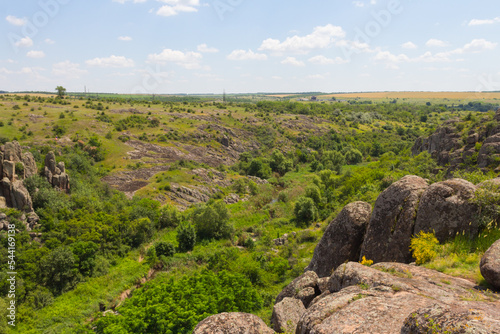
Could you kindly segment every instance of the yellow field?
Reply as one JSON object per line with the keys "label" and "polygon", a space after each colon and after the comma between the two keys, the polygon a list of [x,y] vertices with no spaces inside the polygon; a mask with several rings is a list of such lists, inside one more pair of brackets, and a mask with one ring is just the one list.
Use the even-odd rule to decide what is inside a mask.
{"label": "yellow field", "polygon": [[356,98],[379,99],[401,99],[405,98],[412,99],[459,99],[457,100],[472,99],[476,100],[483,99],[500,99],[500,92],[491,93],[473,92],[372,92],[370,93],[341,93],[337,94],[321,95],[321,98]]}

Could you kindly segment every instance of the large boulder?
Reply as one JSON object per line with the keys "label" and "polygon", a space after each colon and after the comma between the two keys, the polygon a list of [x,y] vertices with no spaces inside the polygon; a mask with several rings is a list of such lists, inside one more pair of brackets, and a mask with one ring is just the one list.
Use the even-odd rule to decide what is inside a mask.
{"label": "large boulder", "polygon": [[460,179],[453,179],[432,184],[423,194],[419,204],[415,226],[415,235],[421,231],[429,232],[434,231],[437,238],[440,242],[444,242],[459,233],[464,233],[468,235],[476,235],[478,231],[478,224],[477,220],[478,210],[477,206],[473,201],[477,187],[467,181]]}
{"label": "large boulder", "polygon": [[272,334],[275,332],[266,325],[261,319],[254,315],[245,313],[222,313],[220,314],[214,315],[207,318],[200,322],[194,329],[193,334]]}
{"label": "large boulder", "polygon": [[433,157],[437,159],[439,165],[444,165],[449,163],[452,158],[449,154],[449,152],[460,148],[461,146],[460,142],[461,138],[458,132],[453,126],[456,120],[450,120],[442,127],[436,130],[437,131],[427,138],[422,137],[417,139],[411,150],[413,155],[417,155],[422,152],[426,151],[430,153]]}
{"label": "large boulder", "polygon": [[[498,296],[484,294],[475,288],[474,284],[466,280],[449,276],[426,268],[398,263],[379,263],[369,267],[353,262],[338,266],[330,280],[330,292],[325,293],[316,299],[301,317],[297,325],[296,333],[305,334],[358,333],[380,333],[401,334],[406,326],[412,326],[408,318],[420,316],[425,309],[438,307],[458,313],[465,310],[476,317],[464,320],[469,326],[470,333],[482,333],[479,329],[489,328],[493,334],[500,326],[500,304]],[[430,315],[436,315],[436,321],[441,321],[439,313],[435,312]],[[441,323],[447,323],[445,317]],[[403,333],[418,333],[409,331]]]}
{"label": "large boulder", "polygon": [[484,168],[489,166],[489,165],[494,163],[498,164],[497,160],[500,155],[500,133],[489,137],[485,140],[478,154],[477,163],[480,168]]}
{"label": "large boulder", "polygon": [[280,302],[274,305],[273,310],[271,321],[274,331],[281,333],[294,333],[298,322],[303,313],[307,310],[306,309],[301,301],[297,299],[287,297]]}
{"label": "large boulder", "polygon": [[482,275],[487,282],[496,289],[500,291],[500,240],[497,240],[485,253],[482,258],[480,264],[480,270]]}
{"label": "large boulder", "polygon": [[14,163],[18,162],[22,162],[22,150],[20,144],[16,141],[12,141],[14,142],[9,142],[5,143],[4,148],[4,159],[7,160],[13,161]]}
{"label": "large boulder", "polygon": [[348,261],[358,261],[360,255],[360,251],[367,225],[372,209],[370,204],[363,202],[355,202],[346,205],[333,221],[329,224],[322,238],[315,248],[313,257],[306,270],[316,272],[319,277],[323,277],[330,276],[333,270],[339,265]]}
{"label": "large boulder", "polygon": [[498,319],[499,312],[480,304],[476,303],[474,305],[475,309],[469,309],[463,306],[436,304],[416,310],[405,319],[401,334],[417,334],[440,333],[461,333],[490,334],[496,334],[500,333],[500,319]]}
{"label": "large boulder", "polygon": [[276,299],[275,304],[281,302],[285,297],[293,298],[301,300],[306,308],[307,308],[310,303],[316,296],[321,294],[318,284],[319,279],[316,273],[312,271],[308,271],[303,274],[294,280],[283,289],[278,295]]}
{"label": "large boulder", "polygon": [[384,262],[393,261],[407,263],[411,262],[412,259],[409,247],[414,231],[417,208],[420,210],[419,203],[421,196],[428,187],[427,181],[422,178],[417,176],[410,175],[404,177],[390,186],[380,194],[376,201],[367,229],[361,251],[361,255],[375,262]]}

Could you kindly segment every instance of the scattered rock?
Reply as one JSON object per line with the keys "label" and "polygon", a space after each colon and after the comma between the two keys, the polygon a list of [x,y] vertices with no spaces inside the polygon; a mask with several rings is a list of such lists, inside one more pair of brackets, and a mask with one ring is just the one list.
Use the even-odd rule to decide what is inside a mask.
{"label": "scattered rock", "polygon": [[484,254],[481,260],[480,265],[480,270],[482,275],[487,282],[496,289],[500,291],[500,240],[497,240]]}
{"label": "scattered rock", "polygon": [[254,315],[245,313],[223,313],[214,315],[207,318],[200,322],[194,329],[193,334],[270,334],[274,333],[272,329],[268,328],[264,322],[261,319]]}
{"label": "scattered rock", "polygon": [[280,302],[274,305],[271,321],[274,331],[281,333],[285,332],[288,333],[295,333],[296,327],[299,320],[302,315],[306,310],[306,309],[301,301],[297,299],[287,297]]}
{"label": "scattered rock", "polygon": [[333,270],[338,266],[346,261],[358,261],[360,254],[360,249],[371,212],[372,209],[370,204],[363,202],[355,202],[346,205],[333,221],[329,224],[323,236],[317,245],[312,259],[306,270],[316,272],[319,277],[323,277],[330,276]]}
{"label": "scattered rock", "polygon": [[500,153],[500,133],[495,135],[488,137],[484,142],[478,154],[477,163],[480,168],[488,167],[491,164],[493,164]]}
{"label": "scattered rock", "polygon": [[470,182],[460,179],[452,179],[446,181],[435,183],[428,187],[422,196],[419,204],[415,226],[415,235],[421,231],[435,231],[436,238],[441,242],[448,240],[453,237],[458,233],[464,233],[468,235],[476,235],[478,231],[478,224],[476,218],[478,212],[478,208],[472,201],[475,195],[476,187]]}
{"label": "scattered rock", "polygon": [[407,263],[411,262],[412,258],[409,247],[414,231],[415,220],[421,196],[428,187],[428,183],[422,178],[417,176],[410,175],[404,177],[390,186],[379,195],[376,201],[367,229],[361,251],[361,255],[375,262],[386,262],[393,261]]}

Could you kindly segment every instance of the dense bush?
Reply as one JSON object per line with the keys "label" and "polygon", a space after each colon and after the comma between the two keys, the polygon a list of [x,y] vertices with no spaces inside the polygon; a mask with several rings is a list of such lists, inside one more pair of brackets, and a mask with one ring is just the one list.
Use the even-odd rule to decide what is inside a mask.
{"label": "dense bush", "polygon": [[176,237],[178,244],[178,248],[180,252],[185,252],[193,250],[196,242],[196,229],[192,224],[188,223],[181,223],[176,230],[177,232]]}
{"label": "dense bush", "polygon": [[190,333],[198,322],[211,315],[223,312],[254,312],[260,309],[263,303],[258,291],[254,288],[248,279],[242,275],[223,271],[217,274],[208,271],[202,273],[183,277],[177,280],[171,279],[163,279],[163,284],[156,282],[134,293],[133,297],[126,301],[120,309],[120,315],[108,314],[95,322],[95,332],[99,334],[110,333]]}
{"label": "dense bush", "polygon": [[310,223],[316,220],[318,216],[318,212],[313,200],[308,197],[300,197],[295,204],[294,208],[294,212],[295,218],[298,224],[302,226],[305,226]]}
{"label": "dense bush", "polygon": [[229,238],[233,232],[233,228],[229,223],[229,213],[224,202],[219,200],[207,205],[200,205],[196,207],[192,214],[192,221],[196,229],[197,235],[199,239],[216,239]]}

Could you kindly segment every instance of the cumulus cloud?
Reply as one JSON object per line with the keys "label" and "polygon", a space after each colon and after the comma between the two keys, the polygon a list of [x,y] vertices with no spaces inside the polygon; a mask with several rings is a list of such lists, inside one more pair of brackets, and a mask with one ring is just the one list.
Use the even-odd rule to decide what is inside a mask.
{"label": "cumulus cloud", "polygon": [[346,35],[345,31],[341,27],[328,24],[328,25],[315,27],[311,34],[304,36],[300,36],[296,35],[292,37],[289,37],[282,41],[270,38],[263,41],[259,49],[261,51],[268,51],[278,53],[290,52],[295,53],[305,54],[315,49],[322,49],[327,48],[333,45]]}
{"label": "cumulus cloud", "polygon": [[417,45],[410,41],[409,42],[403,43],[401,46],[402,48],[407,49],[417,49]]}
{"label": "cumulus cloud", "polygon": [[44,40],[45,43],[51,45],[55,44],[55,41],[49,38],[48,38]]}
{"label": "cumulus cloud", "polygon": [[25,18],[19,18],[12,15],[8,15],[6,18],[7,22],[13,25],[18,26],[23,26],[27,23],[27,19]]}
{"label": "cumulus cloud", "polygon": [[340,57],[337,57],[333,59],[332,58],[328,58],[322,55],[317,55],[319,56],[312,57],[308,59],[308,61],[314,64],[324,65],[339,64],[343,64],[348,62],[348,60],[346,60]]}
{"label": "cumulus cloud", "polygon": [[80,65],[76,63],[73,63],[68,60],[66,61],[57,63],[52,66],[52,74],[55,76],[59,76],[69,78],[78,78],[82,75],[87,73],[87,71],[85,70],[80,69]]}
{"label": "cumulus cloud", "polygon": [[126,42],[128,41],[132,41],[132,38],[129,36],[122,36],[118,37],[119,42],[120,41],[124,41]]}
{"label": "cumulus cloud", "polygon": [[162,2],[167,4],[158,9],[156,13],[158,15],[167,17],[172,16],[178,15],[179,13],[186,12],[196,12],[199,10],[196,8],[200,6],[200,0],[158,0]]}
{"label": "cumulus cloud", "polygon": [[133,60],[127,58],[123,56],[117,56],[113,55],[109,57],[100,58],[96,58],[89,60],[88,60],[84,63],[88,64],[86,65],[106,68],[121,68],[132,67],[135,65]]}
{"label": "cumulus cloud", "polygon": [[297,60],[295,57],[287,57],[287,58],[280,62],[283,64],[291,65],[296,66],[305,66],[304,62],[302,61]]}
{"label": "cumulus cloud", "polygon": [[360,7],[361,8],[365,6],[365,3],[361,1],[354,1],[352,2],[356,7]]}
{"label": "cumulus cloud", "polygon": [[200,53],[194,52],[184,52],[176,50],[168,49],[164,49],[161,53],[157,54],[150,54],[148,57],[148,62],[153,63],[161,64],[165,64],[171,62],[176,64],[187,69],[197,69],[201,67],[200,62],[203,57]]}
{"label": "cumulus cloud", "polygon": [[426,42],[426,46],[431,47],[446,47],[450,45],[449,43],[441,40],[435,39],[431,39]]}
{"label": "cumulus cloud", "polygon": [[494,24],[496,23],[500,23],[500,17],[497,17],[493,19],[472,19],[468,24],[469,26],[488,25]]}
{"label": "cumulus cloud", "polygon": [[29,47],[33,46],[33,40],[29,37],[25,37],[23,38],[22,38],[17,42],[15,44],[16,47]]}
{"label": "cumulus cloud", "polygon": [[197,51],[204,53],[216,53],[220,51],[216,48],[212,47],[208,47],[207,44],[204,43],[197,46]]}
{"label": "cumulus cloud", "polygon": [[266,60],[268,55],[256,53],[251,50],[245,51],[247,50],[234,50],[231,54],[227,56],[227,59],[232,60]]}
{"label": "cumulus cloud", "polygon": [[32,58],[41,58],[45,57],[45,53],[42,51],[36,51],[32,50],[27,53],[27,57]]}

